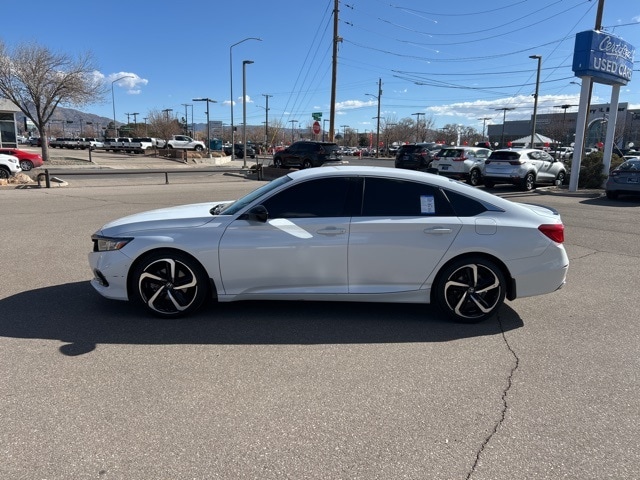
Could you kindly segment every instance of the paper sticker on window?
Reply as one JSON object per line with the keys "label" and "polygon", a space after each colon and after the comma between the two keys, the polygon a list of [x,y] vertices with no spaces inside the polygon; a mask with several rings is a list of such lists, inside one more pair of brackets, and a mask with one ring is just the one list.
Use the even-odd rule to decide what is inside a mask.
{"label": "paper sticker on window", "polygon": [[435,201],[433,195],[423,195],[420,197],[421,209],[421,214],[435,214]]}

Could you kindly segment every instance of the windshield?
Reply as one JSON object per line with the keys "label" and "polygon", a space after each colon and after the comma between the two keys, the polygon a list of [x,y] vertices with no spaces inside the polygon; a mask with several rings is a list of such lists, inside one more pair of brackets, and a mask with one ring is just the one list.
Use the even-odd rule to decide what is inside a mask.
{"label": "windshield", "polygon": [[244,208],[258,198],[267,193],[278,188],[282,185],[292,180],[287,174],[262,186],[221,209],[220,214],[225,215],[233,215]]}

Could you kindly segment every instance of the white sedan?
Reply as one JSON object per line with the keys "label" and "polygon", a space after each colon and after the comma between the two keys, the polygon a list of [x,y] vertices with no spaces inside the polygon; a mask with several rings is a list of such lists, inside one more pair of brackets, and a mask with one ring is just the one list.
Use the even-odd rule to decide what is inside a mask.
{"label": "white sedan", "polygon": [[461,183],[432,174],[391,168],[344,166],[295,171],[264,185],[235,202],[205,203],[173,207],[137,214],[108,223],[92,236],[93,252],[89,254],[93,287],[106,298],[136,301],[160,317],[175,317],[194,312],[210,299],[225,302],[240,300],[295,300],[435,303],[455,321],[478,322],[494,314],[506,299],[551,293],[564,285],[569,263],[563,244],[564,227],[559,214],[549,208],[515,203]]}

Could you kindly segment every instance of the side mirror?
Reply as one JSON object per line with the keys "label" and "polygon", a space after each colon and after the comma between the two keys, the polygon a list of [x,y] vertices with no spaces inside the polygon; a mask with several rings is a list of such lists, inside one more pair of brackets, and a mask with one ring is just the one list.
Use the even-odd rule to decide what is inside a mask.
{"label": "side mirror", "polygon": [[268,212],[266,208],[262,205],[257,205],[252,208],[248,211],[240,216],[239,219],[243,220],[252,221],[257,221],[262,223],[266,223],[268,219]]}

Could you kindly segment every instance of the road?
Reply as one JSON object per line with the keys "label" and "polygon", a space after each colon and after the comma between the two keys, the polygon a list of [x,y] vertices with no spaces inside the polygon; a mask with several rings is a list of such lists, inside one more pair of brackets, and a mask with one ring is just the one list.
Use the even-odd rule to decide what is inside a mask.
{"label": "road", "polygon": [[42,189],[0,188],[3,211],[0,293],[0,438],[1,479],[339,479],[421,479],[640,478],[640,359],[640,298],[637,294],[640,237],[639,202],[521,193],[505,188],[497,192],[514,200],[550,205],[560,211],[566,226],[566,245],[571,262],[567,287],[551,295],[508,302],[495,319],[478,325],[452,325],[433,307],[412,305],[252,302],[211,306],[192,318],[173,322],[151,318],[128,304],[106,300],[91,290],[87,257],[91,235],[102,223],[131,213],[174,204],[231,199],[256,187],[257,182],[231,175],[219,175],[205,183],[77,186]]}

